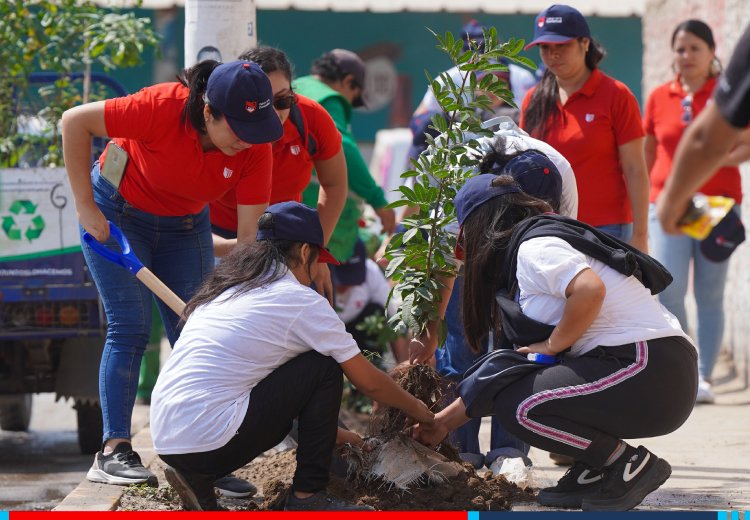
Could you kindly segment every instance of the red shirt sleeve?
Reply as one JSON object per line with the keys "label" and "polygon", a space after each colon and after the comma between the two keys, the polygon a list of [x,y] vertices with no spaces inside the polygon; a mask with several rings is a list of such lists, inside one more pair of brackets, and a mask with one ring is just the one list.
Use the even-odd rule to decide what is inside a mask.
{"label": "red shirt sleeve", "polygon": [[612,109],[613,127],[616,142],[618,146],[625,144],[635,139],[644,137],[640,109],[637,100],[630,90],[621,82],[615,80],[615,89]]}
{"label": "red shirt sleeve", "polygon": [[104,112],[106,129],[109,137],[115,137],[137,139],[145,141],[150,141],[164,134],[160,125],[165,123],[164,118],[157,117],[159,105],[162,100],[156,95],[153,88],[147,87],[134,94],[123,97],[109,99],[105,101],[105,108]]}
{"label": "red shirt sleeve", "polygon": [[267,144],[253,145],[244,166],[241,177],[235,188],[238,205],[251,205],[266,204],[270,201],[273,160],[272,153],[272,144]]}

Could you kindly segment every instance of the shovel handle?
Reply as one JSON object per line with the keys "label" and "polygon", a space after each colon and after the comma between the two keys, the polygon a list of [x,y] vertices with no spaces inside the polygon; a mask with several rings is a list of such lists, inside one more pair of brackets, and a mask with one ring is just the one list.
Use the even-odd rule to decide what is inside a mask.
{"label": "shovel handle", "polygon": [[108,248],[87,232],[83,232],[83,240],[99,255],[125,268],[133,274],[179,316],[184,309],[185,303],[145,266],[140,261],[132,250],[127,239],[119,228],[112,222],[108,221],[110,229],[110,235],[119,245],[121,252],[116,251]]}

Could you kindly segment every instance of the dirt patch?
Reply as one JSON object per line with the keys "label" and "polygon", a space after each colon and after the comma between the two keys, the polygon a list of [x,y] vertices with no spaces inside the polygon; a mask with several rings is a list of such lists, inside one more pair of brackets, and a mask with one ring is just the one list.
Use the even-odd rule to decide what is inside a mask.
{"label": "dirt patch", "polygon": [[[437,450],[454,471],[439,475],[439,485],[434,478],[416,478],[409,481],[408,491],[379,478],[367,477],[364,472],[350,472],[355,476],[347,479],[332,474],[327,491],[335,497],[349,503],[372,507],[378,510],[460,510],[493,511],[509,510],[514,502],[535,501],[532,490],[524,491],[502,477],[495,477],[490,470],[479,475],[470,464],[456,464],[460,460],[455,448],[445,441]],[[220,505],[231,510],[282,510],[296,467],[296,450],[279,451],[271,450],[235,472],[235,476],[246,479],[258,487],[258,495],[252,499],[219,499]],[[452,399],[453,393],[431,368],[419,365],[397,367],[390,373],[399,385],[423,401],[434,411],[440,410]],[[162,461],[157,459],[151,468],[163,484],[158,489],[132,485],[126,492],[121,502],[120,510],[172,510],[181,508],[180,502],[164,479]],[[369,420],[351,416],[345,421],[350,428],[384,444],[390,441],[415,442],[401,434],[407,424],[405,415],[398,410],[386,408],[381,410]],[[420,445],[414,453],[427,449]],[[338,452],[346,457],[346,449]],[[364,457],[360,449],[359,458]]]}
{"label": "dirt patch", "polygon": [[[334,496],[350,503],[371,506],[378,510],[465,510],[492,511],[509,510],[513,503],[533,501],[535,497],[531,491],[523,491],[501,477],[493,477],[489,471],[479,475],[467,464],[464,471],[441,486],[417,486],[405,492],[393,488],[389,489],[379,482],[352,482],[332,475],[327,491]],[[258,495],[251,499],[237,499],[219,498],[219,505],[234,511],[271,510],[283,509],[283,502],[291,485],[291,478],[296,468],[296,450],[288,450],[283,452],[265,454],[234,473],[238,477],[248,479],[260,489]],[[157,489],[144,486],[130,486],[123,496],[118,509],[126,511],[161,510],[181,510],[181,503],[164,478],[162,461],[158,459],[149,467],[158,477],[160,485]]]}

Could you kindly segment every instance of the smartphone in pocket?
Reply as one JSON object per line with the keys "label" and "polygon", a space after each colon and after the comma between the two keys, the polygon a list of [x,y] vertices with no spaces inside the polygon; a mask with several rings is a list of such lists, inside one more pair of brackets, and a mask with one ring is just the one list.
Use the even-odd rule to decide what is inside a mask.
{"label": "smartphone in pocket", "polygon": [[100,175],[109,182],[116,188],[119,188],[128,160],[128,156],[127,152],[117,145],[113,140],[108,145],[104,164],[100,167]]}

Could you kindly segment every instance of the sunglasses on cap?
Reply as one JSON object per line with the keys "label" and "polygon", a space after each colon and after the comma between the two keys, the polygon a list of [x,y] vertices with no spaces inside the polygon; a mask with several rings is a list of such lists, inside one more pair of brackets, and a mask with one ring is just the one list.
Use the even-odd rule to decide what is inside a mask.
{"label": "sunglasses on cap", "polygon": [[454,250],[454,255],[456,259],[460,261],[464,261],[465,257],[464,241],[463,232],[463,226],[460,226],[458,235],[456,240],[456,244]]}
{"label": "sunglasses on cap", "polygon": [[287,110],[291,108],[297,101],[297,96],[293,93],[288,95],[279,97],[273,97],[273,105],[275,109],[280,110]]}

